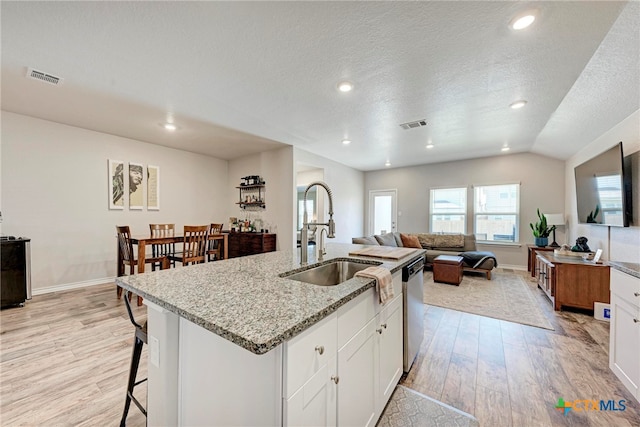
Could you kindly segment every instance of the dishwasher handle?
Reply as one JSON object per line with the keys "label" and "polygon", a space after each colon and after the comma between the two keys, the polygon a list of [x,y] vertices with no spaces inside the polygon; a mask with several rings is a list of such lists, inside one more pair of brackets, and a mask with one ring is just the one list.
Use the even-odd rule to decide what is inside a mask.
{"label": "dishwasher handle", "polygon": [[418,274],[422,273],[424,266],[425,260],[424,262],[424,257],[420,257],[402,269],[402,282],[408,282],[410,278]]}

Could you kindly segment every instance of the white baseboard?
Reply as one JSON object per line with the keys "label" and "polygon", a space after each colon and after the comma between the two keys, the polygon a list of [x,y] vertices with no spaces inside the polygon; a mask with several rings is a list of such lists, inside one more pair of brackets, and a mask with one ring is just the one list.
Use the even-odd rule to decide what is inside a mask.
{"label": "white baseboard", "polygon": [[510,269],[522,271],[527,271],[527,266],[517,265],[509,265],[501,264],[497,267],[500,268]]}
{"label": "white baseboard", "polygon": [[85,287],[90,286],[112,283],[115,281],[115,277],[106,277],[108,278],[96,279],[73,283],[59,285],[42,288],[34,289],[32,291],[32,295],[40,295],[55,292],[71,290]]}

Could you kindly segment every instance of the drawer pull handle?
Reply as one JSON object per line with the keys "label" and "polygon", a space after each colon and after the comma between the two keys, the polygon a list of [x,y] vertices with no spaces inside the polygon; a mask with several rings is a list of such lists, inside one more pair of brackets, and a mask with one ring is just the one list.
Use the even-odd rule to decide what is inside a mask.
{"label": "drawer pull handle", "polygon": [[380,326],[385,329],[387,328],[387,324],[385,323]]}
{"label": "drawer pull handle", "polygon": [[634,296],[636,297],[640,297],[640,292],[634,292]]}
{"label": "drawer pull handle", "polygon": [[633,319],[634,323],[639,323],[640,321],[640,320],[635,318]]}
{"label": "drawer pull handle", "polygon": [[331,376],[330,379],[336,384],[340,383],[339,382],[339,377],[337,376]]}
{"label": "drawer pull handle", "polygon": [[375,332],[379,332],[377,333],[382,334],[383,330],[384,329],[380,328],[375,330],[377,331]]}
{"label": "drawer pull handle", "polygon": [[324,352],[324,346],[319,345],[321,346],[315,346],[315,351],[317,351],[321,356]]}

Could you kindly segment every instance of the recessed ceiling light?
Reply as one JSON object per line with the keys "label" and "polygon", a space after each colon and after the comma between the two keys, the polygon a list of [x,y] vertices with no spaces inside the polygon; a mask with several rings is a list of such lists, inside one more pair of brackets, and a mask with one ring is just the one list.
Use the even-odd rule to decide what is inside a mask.
{"label": "recessed ceiling light", "polygon": [[175,124],[171,123],[164,123],[163,126],[165,129],[166,130],[170,131],[174,131],[178,128],[177,127]]}
{"label": "recessed ceiling light", "polygon": [[342,92],[348,92],[352,90],[353,89],[353,85],[351,82],[345,81],[344,82],[340,82],[337,87],[338,87],[338,90]]}
{"label": "recessed ceiling light", "polygon": [[527,101],[523,100],[519,100],[510,104],[510,108],[514,109],[518,109],[523,107],[526,105]]}
{"label": "recessed ceiling light", "polygon": [[426,146],[427,149],[432,149],[434,146],[430,141]]}
{"label": "recessed ceiling light", "polygon": [[342,142],[342,144],[347,145],[351,143],[351,140],[345,139],[343,139]]}
{"label": "recessed ceiling light", "polygon": [[527,11],[513,19],[510,24],[509,27],[515,30],[520,30],[524,29],[528,27],[535,21],[536,17],[534,11]]}
{"label": "recessed ceiling light", "polygon": [[388,159],[385,163],[385,167],[387,167],[391,166],[391,163]]}
{"label": "recessed ceiling light", "polygon": [[503,147],[502,146],[501,151],[504,152],[509,151],[511,149],[507,146]]}

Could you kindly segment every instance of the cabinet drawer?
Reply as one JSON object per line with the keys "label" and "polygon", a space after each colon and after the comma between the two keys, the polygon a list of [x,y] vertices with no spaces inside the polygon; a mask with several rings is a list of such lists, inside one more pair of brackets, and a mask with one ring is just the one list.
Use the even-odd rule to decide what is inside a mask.
{"label": "cabinet drawer", "polygon": [[630,275],[621,272],[612,268],[610,271],[611,273],[611,292],[616,294],[621,299],[636,307],[640,307],[640,279],[634,277]]}
{"label": "cabinet drawer", "polygon": [[324,366],[331,357],[335,357],[337,350],[337,314],[333,313],[286,343],[284,354],[285,377],[284,386],[284,394],[287,399],[320,369]]}
{"label": "cabinet drawer", "polygon": [[374,287],[359,295],[353,300],[344,305],[338,309],[338,336],[337,343],[338,349],[342,348],[348,341],[378,313],[379,309],[378,297]]}

